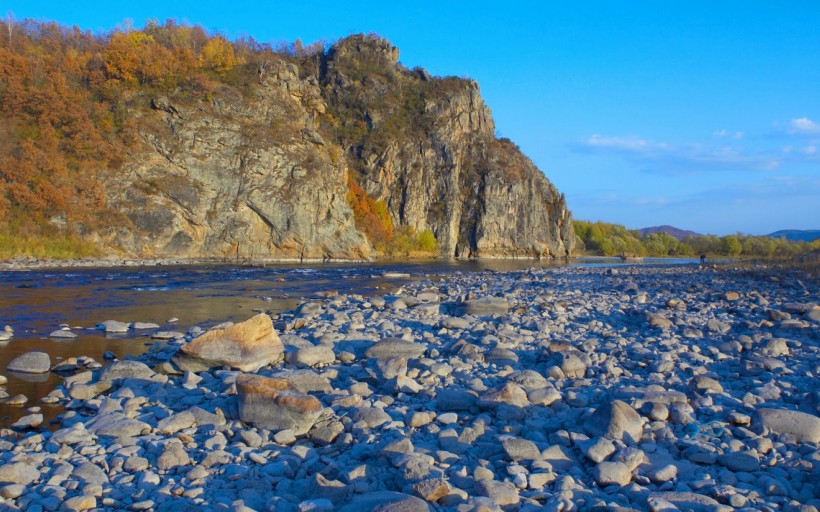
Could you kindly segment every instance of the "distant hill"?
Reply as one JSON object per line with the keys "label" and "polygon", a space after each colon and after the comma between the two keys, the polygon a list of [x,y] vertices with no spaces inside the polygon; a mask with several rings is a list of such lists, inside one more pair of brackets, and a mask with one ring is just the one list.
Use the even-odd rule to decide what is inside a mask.
{"label": "distant hill", "polygon": [[780,230],[767,235],[772,238],[784,238],[790,241],[798,241],[811,242],[820,238],[820,230]]}
{"label": "distant hill", "polygon": [[639,229],[638,232],[643,236],[654,233],[661,232],[665,233],[679,240],[682,240],[687,237],[690,236],[698,237],[703,235],[692,231],[680,229],[669,225],[662,225],[660,226],[656,226]]}

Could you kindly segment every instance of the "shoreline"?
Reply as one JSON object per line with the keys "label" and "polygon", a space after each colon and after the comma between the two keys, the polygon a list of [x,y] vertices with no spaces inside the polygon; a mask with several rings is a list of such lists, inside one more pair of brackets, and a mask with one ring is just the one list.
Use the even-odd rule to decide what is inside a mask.
{"label": "shoreline", "polygon": [[6,484],[0,502],[15,507],[57,509],[80,501],[104,508],[173,510],[181,506],[215,510],[223,504],[261,510],[373,510],[376,501],[418,511],[584,509],[618,506],[642,510],[660,503],[701,510],[792,510],[794,503],[820,506],[820,489],[814,476],[820,472],[820,403],[817,396],[820,312],[818,292],[786,278],[761,279],[742,269],[681,266],[624,266],[617,268],[548,267],[518,271],[468,274],[409,282],[395,295],[342,295],[305,301],[296,309],[271,317],[261,314],[242,323],[251,347],[267,339],[273,352],[247,352],[242,361],[199,364],[191,341],[203,331],[195,326],[169,339],[156,339],[143,355],[72,375],[45,398],[66,407],[53,432],[39,423],[35,406],[10,429],[0,429],[0,480]]}

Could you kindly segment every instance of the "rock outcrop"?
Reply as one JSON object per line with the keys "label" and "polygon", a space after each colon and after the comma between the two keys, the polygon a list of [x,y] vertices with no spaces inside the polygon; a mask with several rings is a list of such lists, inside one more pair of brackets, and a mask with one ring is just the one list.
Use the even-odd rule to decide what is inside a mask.
{"label": "rock outcrop", "polygon": [[367,259],[373,254],[371,244],[357,227],[348,200],[348,173],[372,198],[385,202],[394,227],[434,233],[442,257],[560,257],[569,255],[574,245],[571,217],[563,196],[511,141],[495,138],[493,120],[475,81],[455,78],[433,78],[421,69],[410,70],[398,63],[398,50],[385,40],[368,36],[350,36],[316,57],[317,66],[276,58],[247,86],[187,84],[170,94],[151,98],[151,108],[134,113],[139,138],[120,172],[106,183],[109,204],[121,217],[112,220],[110,229],[99,233],[98,242],[136,256],[241,259]]}

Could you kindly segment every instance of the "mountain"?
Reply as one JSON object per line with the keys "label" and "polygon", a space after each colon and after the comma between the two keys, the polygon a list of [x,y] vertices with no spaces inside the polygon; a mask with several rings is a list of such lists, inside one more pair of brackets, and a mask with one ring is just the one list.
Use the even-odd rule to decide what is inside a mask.
{"label": "mountain", "polygon": [[692,231],[680,229],[669,225],[661,225],[659,226],[650,227],[639,229],[638,232],[643,236],[654,233],[662,232],[671,236],[680,241],[689,236],[698,237],[703,235]]}
{"label": "mountain", "polygon": [[[474,80],[433,77],[421,68],[409,69],[398,63],[399,50],[381,37],[354,35],[327,47],[294,45],[280,50],[246,39],[232,43],[192,26],[148,24],[144,30],[93,34],[30,22],[14,32],[13,46],[0,46],[1,123],[0,144],[13,158],[0,164],[6,183],[0,183],[0,224],[11,226],[22,218],[45,230],[60,229],[83,237],[108,251],[136,257],[191,257],[272,259],[367,258],[375,253],[432,248],[444,257],[560,257],[570,255],[575,244],[571,216],[563,196],[512,141],[496,138],[493,119]],[[45,97],[56,105],[38,107]]]}
{"label": "mountain", "polygon": [[766,236],[777,239],[784,238],[790,241],[798,241],[811,242],[820,239],[820,230],[779,230]]}

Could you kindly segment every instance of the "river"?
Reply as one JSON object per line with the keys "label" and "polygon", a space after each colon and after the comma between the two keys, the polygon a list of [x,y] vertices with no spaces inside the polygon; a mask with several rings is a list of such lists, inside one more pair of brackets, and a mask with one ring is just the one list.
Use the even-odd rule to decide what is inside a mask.
{"label": "river", "polygon": [[[521,260],[427,261],[370,263],[335,263],[308,265],[233,266],[229,265],[171,266],[16,271],[0,272],[0,327],[8,325],[14,329],[13,340],[0,344],[0,372],[9,379],[5,391],[11,396],[23,393],[30,401],[23,407],[0,404],[0,425],[7,425],[26,414],[28,407],[41,407],[47,422],[63,409],[38,402],[60,383],[63,377],[53,372],[41,375],[18,374],[5,371],[8,361],[21,354],[33,350],[48,352],[53,364],[69,357],[89,356],[104,364],[103,353],[110,351],[120,358],[141,354],[153,343],[149,336],[153,331],[131,331],[126,335],[107,336],[95,327],[105,320],[157,323],[161,330],[185,331],[194,326],[206,328],[228,320],[241,321],[262,310],[274,314],[295,308],[304,299],[318,297],[325,292],[352,293],[370,296],[387,294],[407,280],[448,275],[460,272],[507,271],[558,265],[589,266],[609,266],[629,264],[696,264],[696,260],[670,259],[623,263],[619,260],[590,258],[561,262]],[[68,341],[48,336],[62,325],[69,325],[79,336]]]}

